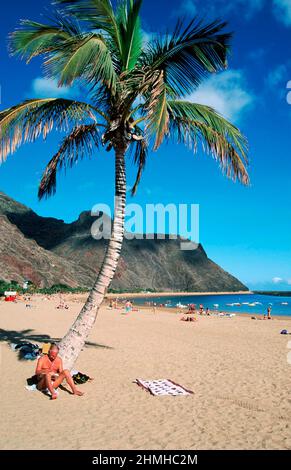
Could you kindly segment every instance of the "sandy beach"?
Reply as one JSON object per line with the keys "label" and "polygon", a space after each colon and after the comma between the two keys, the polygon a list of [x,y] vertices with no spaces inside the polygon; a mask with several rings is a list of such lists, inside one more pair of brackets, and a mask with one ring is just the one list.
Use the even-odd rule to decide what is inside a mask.
{"label": "sandy beach", "polygon": [[[156,315],[149,307],[127,315],[121,315],[121,310],[109,310],[105,304],[101,309],[89,342],[76,363],[77,369],[93,377],[95,381],[79,386],[86,394],[82,397],[75,397],[61,390],[58,399],[53,402],[39,392],[29,392],[25,389],[26,379],[34,373],[36,361],[19,361],[16,353],[10,348],[9,343],[24,340],[40,343],[61,339],[82,306],[78,298],[67,297],[68,310],[56,310],[57,297],[45,298],[40,296],[33,298],[31,309],[26,309],[24,302],[12,303],[0,302],[1,374],[1,449],[244,449],[291,449],[291,428],[290,365],[287,361],[289,336],[280,335],[281,329],[291,327],[285,318],[269,321],[253,321],[248,317],[237,316],[233,318],[201,317],[194,323],[178,321],[183,315],[159,309]],[[136,378],[151,379],[168,378],[193,391],[193,395],[178,397],[153,397],[133,383]]]}

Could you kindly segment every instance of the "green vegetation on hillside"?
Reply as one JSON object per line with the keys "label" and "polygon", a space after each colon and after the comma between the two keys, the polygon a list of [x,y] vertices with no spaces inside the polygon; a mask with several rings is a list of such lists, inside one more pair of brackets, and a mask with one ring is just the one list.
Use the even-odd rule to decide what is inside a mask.
{"label": "green vegetation on hillside", "polygon": [[80,287],[73,288],[64,284],[55,284],[50,287],[46,288],[39,288],[29,281],[27,290],[25,289],[15,281],[12,280],[9,282],[0,279],[0,296],[3,296],[5,291],[16,291],[21,294],[30,293],[28,294],[38,293],[50,295],[50,294],[61,293],[80,293],[89,291],[86,288]]}

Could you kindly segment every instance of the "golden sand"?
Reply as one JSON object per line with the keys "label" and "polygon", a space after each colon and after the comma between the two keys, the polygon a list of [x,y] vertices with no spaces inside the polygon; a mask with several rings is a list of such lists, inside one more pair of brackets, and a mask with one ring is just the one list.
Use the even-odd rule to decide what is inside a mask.
{"label": "golden sand", "polygon": [[[88,343],[78,360],[75,368],[93,377],[95,381],[79,386],[86,394],[78,398],[62,390],[57,401],[51,401],[39,392],[28,392],[25,388],[27,378],[33,375],[36,362],[19,360],[6,341],[25,340],[41,343],[62,337],[80,309],[80,302],[68,300],[69,310],[57,310],[58,297],[46,299],[39,296],[32,301],[33,308],[27,310],[24,303],[0,303],[1,351],[1,449],[228,449],[291,449],[291,365],[287,361],[289,336],[280,335],[280,331],[291,324],[284,319],[269,321],[254,321],[247,317],[224,318],[214,317],[199,317],[196,323],[179,321],[182,315],[160,310],[155,315],[150,308],[122,316],[120,310],[110,310],[103,305]],[[132,382],[137,378],[150,379],[169,378],[194,392],[192,396],[172,397],[153,397]]]}

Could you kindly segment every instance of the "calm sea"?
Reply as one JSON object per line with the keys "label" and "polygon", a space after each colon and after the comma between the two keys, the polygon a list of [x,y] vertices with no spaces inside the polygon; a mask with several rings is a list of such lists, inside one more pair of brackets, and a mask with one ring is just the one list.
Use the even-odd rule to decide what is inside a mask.
{"label": "calm sea", "polygon": [[271,306],[273,315],[287,316],[291,316],[291,297],[277,296],[250,294],[246,294],[242,295],[238,294],[208,295],[198,296],[200,295],[190,296],[173,296],[152,297],[149,295],[142,298],[133,298],[134,304],[142,305],[148,302],[154,302],[158,304],[166,304],[167,307],[176,307],[178,303],[186,306],[191,303],[196,304],[197,308],[201,303],[206,308],[220,312],[232,312],[252,314],[264,314],[269,306]]}

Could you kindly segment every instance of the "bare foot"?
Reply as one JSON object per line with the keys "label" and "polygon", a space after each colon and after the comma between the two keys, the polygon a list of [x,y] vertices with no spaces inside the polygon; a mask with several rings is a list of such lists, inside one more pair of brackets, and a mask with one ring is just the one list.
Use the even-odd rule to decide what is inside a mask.
{"label": "bare foot", "polygon": [[77,389],[74,393],[74,395],[81,396],[85,395],[83,394],[85,393],[78,390]]}
{"label": "bare foot", "polygon": [[51,400],[53,400],[57,399],[58,395],[55,393],[51,395]]}

